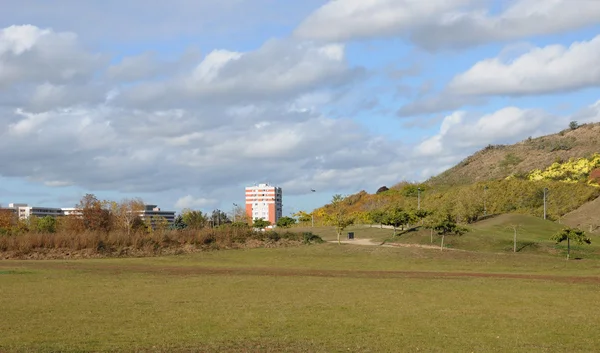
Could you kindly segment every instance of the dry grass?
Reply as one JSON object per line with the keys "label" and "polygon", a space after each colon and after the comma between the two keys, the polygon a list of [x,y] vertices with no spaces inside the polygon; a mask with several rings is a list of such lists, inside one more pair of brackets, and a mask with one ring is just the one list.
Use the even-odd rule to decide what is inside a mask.
{"label": "dry grass", "polygon": [[119,231],[107,232],[63,232],[48,234],[29,233],[16,235],[0,235],[0,259],[22,258],[21,259],[98,257],[151,256],[187,253],[206,250],[239,248],[244,247],[260,247],[274,244],[281,245],[298,244],[305,240],[303,234],[293,233],[257,232],[247,229],[237,229],[228,227],[214,229],[157,231],[152,233],[137,232],[129,234]]}
{"label": "dry grass", "polygon": [[467,158],[456,166],[438,176],[429,179],[432,184],[443,185],[468,184],[481,181],[500,179],[514,173],[528,172],[534,169],[544,169],[559,160],[566,161],[572,158],[587,157],[600,150],[600,123],[584,125],[575,130],[565,130],[559,133],[532,139],[528,139],[510,146],[491,146],[482,150]]}

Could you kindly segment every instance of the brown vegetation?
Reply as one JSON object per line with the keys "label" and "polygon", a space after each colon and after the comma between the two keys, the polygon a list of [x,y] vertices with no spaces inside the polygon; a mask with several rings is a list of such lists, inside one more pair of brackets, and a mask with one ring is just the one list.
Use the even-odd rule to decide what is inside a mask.
{"label": "brown vegetation", "polygon": [[158,231],[150,233],[138,232],[127,233],[122,231],[106,232],[93,232],[89,231],[78,233],[67,232],[49,233],[30,233],[14,235],[0,235],[0,259],[84,258],[93,257],[155,256],[169,254],[181,254],[208,250],[229,249],[252,247],[273,247],[295,245],[322,241],[319,237],[308,233],[298,233],[256,232],[250,229],[238,229],[234,227],[222,227],[222,228],[194,230],[190,229]]}

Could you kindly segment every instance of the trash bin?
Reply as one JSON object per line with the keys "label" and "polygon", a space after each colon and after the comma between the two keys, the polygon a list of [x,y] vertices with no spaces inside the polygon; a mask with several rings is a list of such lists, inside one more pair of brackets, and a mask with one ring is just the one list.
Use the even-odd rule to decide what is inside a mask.
{"label": "trash bin", "polygon": [[347,237],[349,240],[353,240],[354,238],[354,232],[349,232],[347,233]]}

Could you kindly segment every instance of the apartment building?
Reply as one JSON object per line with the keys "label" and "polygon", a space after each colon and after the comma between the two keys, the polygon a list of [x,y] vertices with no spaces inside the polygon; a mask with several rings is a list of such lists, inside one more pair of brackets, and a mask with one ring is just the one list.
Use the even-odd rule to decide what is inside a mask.
{"label": "apartment building", "polygon": [[268,220],[272,224],[276,224],[277,220],[282,217],[282,190],[280,187],[272,186],[266,183],[250,186],[245,188],[246,213],[251,220],[260,219]]}

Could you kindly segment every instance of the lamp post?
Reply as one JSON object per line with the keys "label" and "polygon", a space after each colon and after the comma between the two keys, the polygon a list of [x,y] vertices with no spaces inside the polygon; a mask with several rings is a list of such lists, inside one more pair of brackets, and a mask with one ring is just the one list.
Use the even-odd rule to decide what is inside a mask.
{"label": "lamp post", "polygon": [[[311,213],[311,227],[315,228],[314,227],[314,209]],[[313,193],[317,191],[315,189],[311,189],[311,193],[312,191]]]}
{"label": "lamp post", "polygon": [[234,208],[233,209],[233,223],[237,222],[236,221],[236,210],[238,206],[236,203],[233,203]]}
{"label": "lamp post", "polygon": [[420,210],[420,197],[421,189],[420,187],[416,190],[418,190],[418,210]]}
{"label": "lamp post", "polygon": [[548,188],[544,188],[544,220],[548,219],[547,218],[547,196]]}
{"label": "lamp post", "polygon": [[486,195],[488,187],[487,185],[485,186],[484,187],[484,216],[487,216],[487,201],[486,203],[487,197]]}

